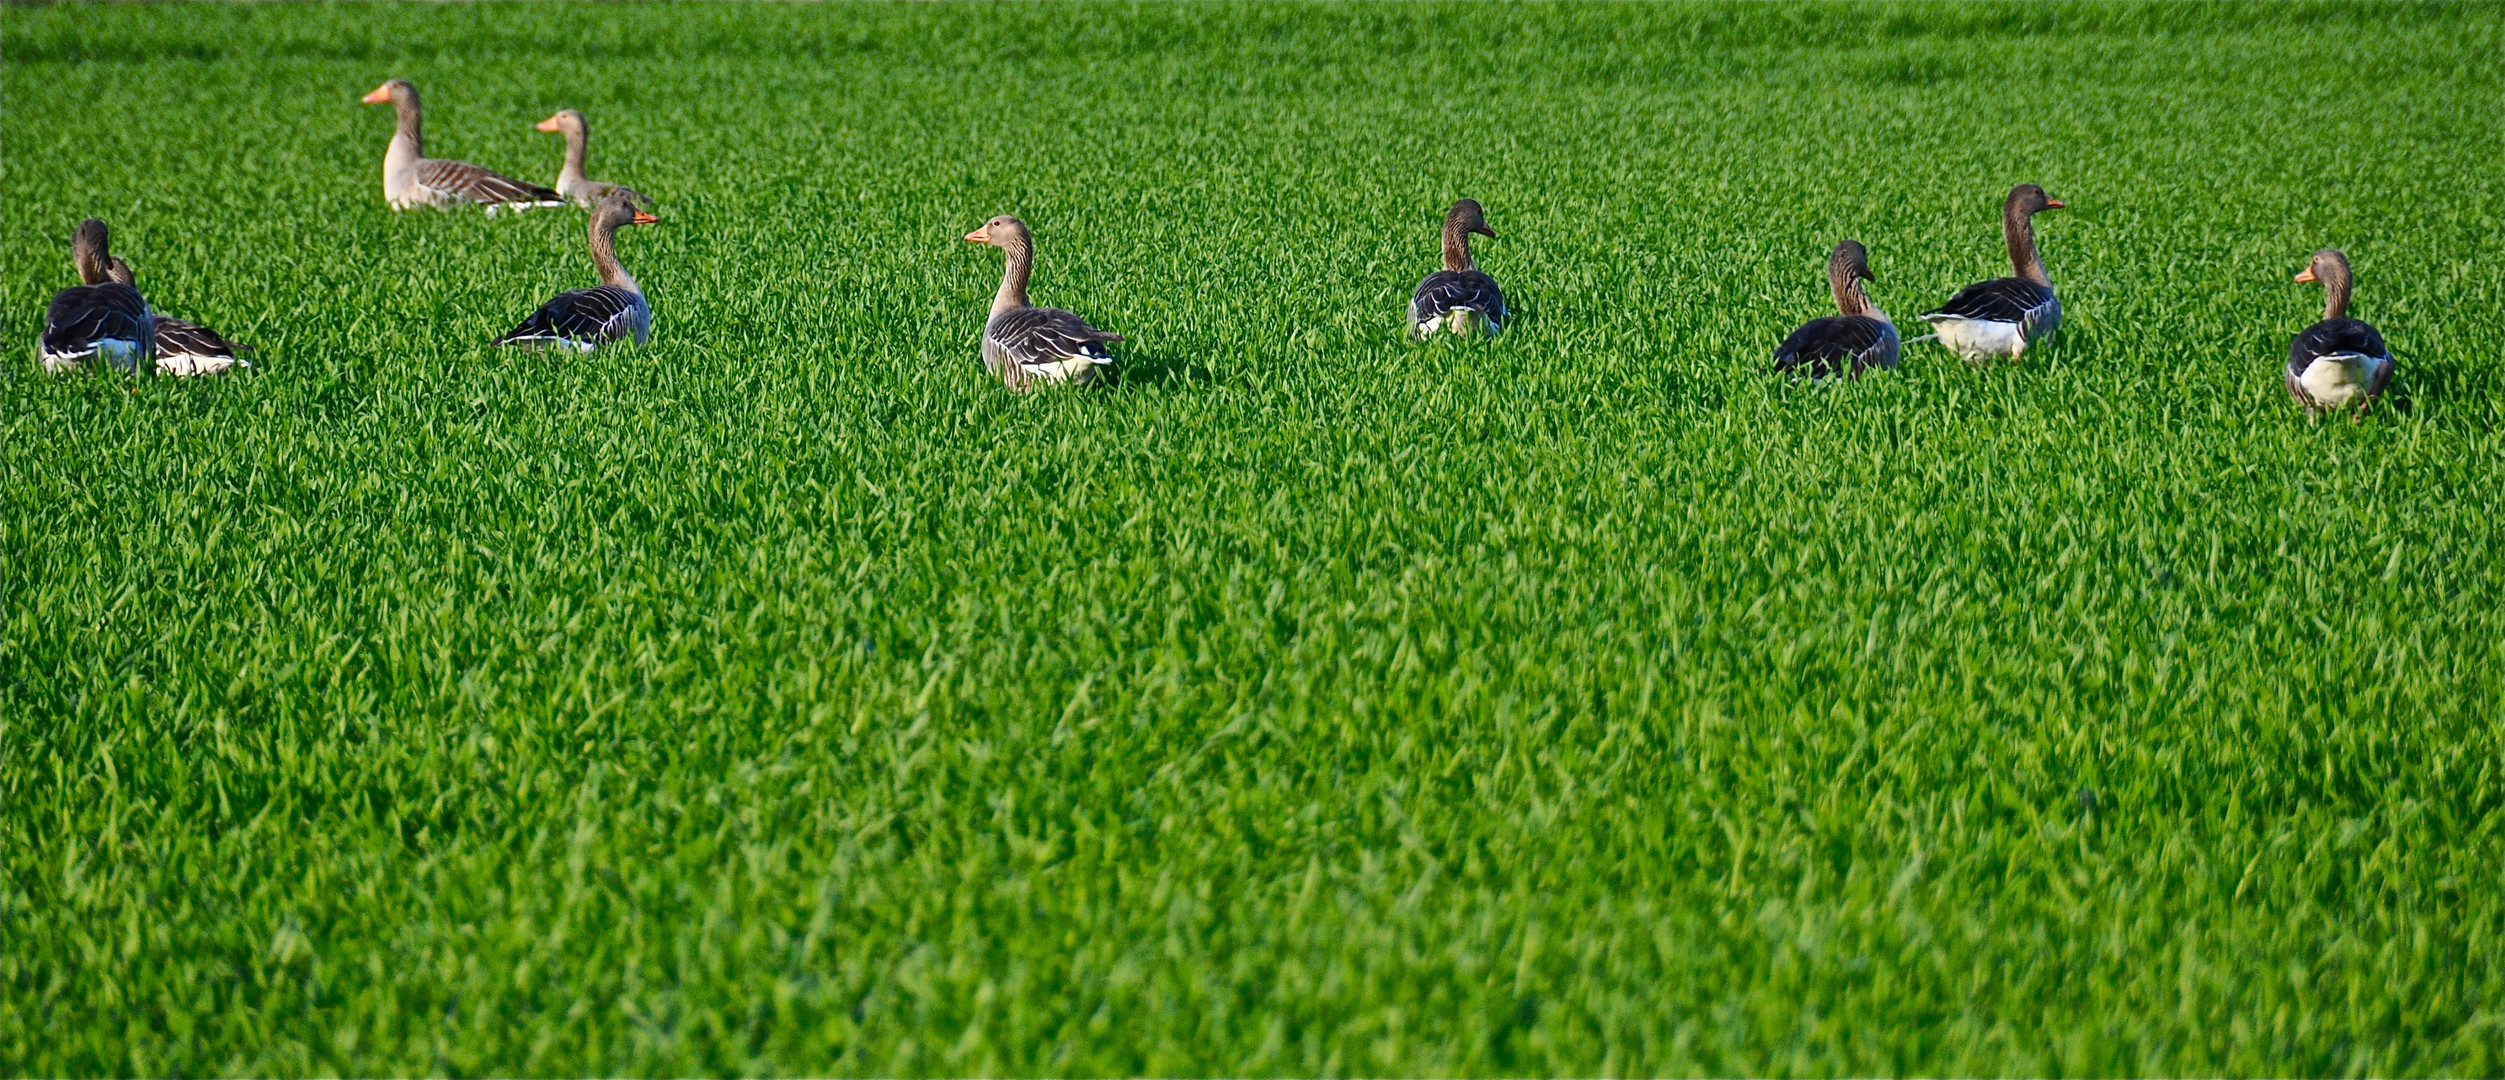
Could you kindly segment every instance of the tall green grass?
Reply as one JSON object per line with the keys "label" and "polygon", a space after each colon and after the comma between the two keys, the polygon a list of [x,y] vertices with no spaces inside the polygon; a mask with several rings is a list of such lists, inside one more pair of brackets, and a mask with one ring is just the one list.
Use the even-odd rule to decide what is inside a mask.
{"label": "tall green grass", "polygon": [[[0,1072],[45,1073],[1232,1073],[2496,1073],[2505,1067],[2505,356],[2499,30],[2494,6],[496,6],[0,7],[0,342],[0,537]],[[393,75],[421,86],[431,151],[548,182],[561,146],[529,125],[561,106],[590,115],[594,175],[651,193],[665,220],[620,242],[656,306],[654,344],[575,361],[484,345],[554,291],[590,283],[579,214],[392,214],[378,191],[389,116],[355,98]],[[1767,372],[1770,347],[1824,307],[1821,260],[1842,235],[1870,245],[1879,302],[1902,320],[2001,268],[1995,210],[2020,179],[2070,203],[2038,230],[2071,321],[2025,365],[1973,372],[1924,345],[1895,373],[1847,386],[1788,385]],[[154,304],[261,346],[259,373],[215,382],[44,379],[30,350],[75,222],[103,216]],[[982,374],[975,344],[1000,257],[955,238],[1004,211],[1037,231],[1037,298],[1129,336],[1111,389],[1012,396]],[[2287,280],[2318,246],[2344,247],[2402,374],[2365,423],[2302,421],[2276,374],[2321,295]],[[1502,239],[1479,246],[1518,312],[1502,342],[1404,346],[1400,311],[1459,195],[1481,199]]]}

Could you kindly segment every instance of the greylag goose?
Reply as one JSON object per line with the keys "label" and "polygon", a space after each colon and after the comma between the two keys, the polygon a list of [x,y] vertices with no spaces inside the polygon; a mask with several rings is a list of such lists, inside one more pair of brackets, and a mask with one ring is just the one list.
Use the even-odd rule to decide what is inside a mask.
{"label": "greylag goose", "polygon": [[360,99],[367,104],[390,103],[397,112],[397,129],[388,146],[383,165],[383,189],[388,203],[397,211],[416,205],[447,207],[476,203],[486,206],[490,213],[499,208],[516,210],[565,205],[565,200],[557,192],[510,178],[465,162],[423,157],[420,104],[417,90],[405,79],[391,79]]}
{"label": "greylag goose", "polygon": [[1469,235],[1475,233],[1496,239],[1496,235],[1486,224],[1481,205],[1464,197],[1449,209],[1442,231],[1442,256],[1444,268],[1425,277],[1416,289],[1409,309],[1411,338],[1424,341],[1442,329],[1467,335],[1500,333],[1507,315],[1503,294],[1494,279],[1476,268],[1470,250]]}
{"label": "greylag goose", "polygon": [[1966,286],[1941,307],[1919,316],[1933,325],[1935,339],[1972,365],[1997,357],[2019,360],[2031,344],[2054,331],[2062,318],[2060,304],[2046,274],[2034,240],[2031,222],[2036,213],[2066,206],[2032,182],[2013,186],[2004,204],[2002,228],[2014,275]]}
{"label": "greylag goose", "polygon": [[1847,238],[1836,246],[1827,264],[1829,284],[1840,314],[1813,319],[1796,329],[1773,353],[1777,370],[1817,378],[1840,375],[1857,377],[1870,368],[1895,368],[1899,358],[1899,334],[1889,318],[1868,296],[1859,281],[1875,279],[1868,266],[1867,250],[1858,242]]}
{"label": "greylag goose", "polygon": [[154,319],[145,301],[132,285],[109,279],[109,233],[104,223],[92,217],[83,221],[73,235],[72,257],[82,283],[60,291],[51,301],[37,351],[44,370],[56,374],[85,370],[98,359],[131,374],[147,374],[145,363],[155,347]]}
{"label": "greylag goose", "polygon": [[[251,368],[238,354],[253,351],[253,346],[237,344],[208,328],[176,317],[156,313],[153,317],[154,341],[153,355],[158,372],[176,376],[212,375],[221,374],[235,367]],[[135,288],[135,275],[127,263],[118,256],[108,256],[107,275],[112,281]]]}
{"label": "greylag goose", "polygon": [[2392,378],[2396,364],[2375,326],[2346,316],[2353,278],[2348,259],[2340,250],[2326,249],[2314,253],[2307,269],[2293,279],[2299,283],[2319,282],[2325,290],[2324,318],[2295,336],[2283,380],[2292,398],[2317,420],[2323,413],[2355,407],[2357,416],[2362,418]]}
{"label": "greylag goose", "polygon": [[970,242],[989,244],[1004,250],[1007,265],[980,342],[986,368],[1013,390],[1024,390],[1033,380],[1085,384],[1093,378],[1097,368],[1114,362],[1103,344],[1125,340],[1121,334],[1098,330],[1070,311],[1029,306],[1027,291],[1033,260],[1033,243],[1027,226],[1015,216],[1001,215],[963,237]]}
{"label": "greylag goose", "polygon": [[554,190],[578,206],[588,209],[596,206],[609,195],[621,191],[628,192],[639,207],[647,211],[653,208],[648,199],[621,185],[588,179],[586,175],[587,141],[587,122],[579,111],[567,108],[534,125],[538,131],[562,133],[565,139],[565,156]]}
{"label": "greylag goose", "polygon": [[659,219],[634,207],[631,192],[614,192],[594,208],[589,227],[589,248],[602,285],[564,292],[544,304],[517,327],[495,340],[494,344],[537,348],[550,346],[588,353],[607,342],[630,337],[639,346],[649,341],[650,307],[639,285],[618,260],[614,247],[614,235],[621,226],[651,224]]}

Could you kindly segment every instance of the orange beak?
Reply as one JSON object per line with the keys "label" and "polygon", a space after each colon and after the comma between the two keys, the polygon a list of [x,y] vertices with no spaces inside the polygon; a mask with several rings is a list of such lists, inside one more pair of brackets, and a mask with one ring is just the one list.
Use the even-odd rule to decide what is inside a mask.
{"label": "orange beak", "polygon": [[970,242],[983,243],[989,243],[988,226],[975,230],[965,235],[963,239]]}
{"label": "orange beak", "polygon": [[555,132],[559,130],[558,118],[552,115],[549,119],[538,122],[535,126],[536,130],[544,132]]}
{"label": "orange beak", "polygon": [[637,225],[657,223],[659,219],[650,213],[638,210],[635,213],[631,223]]}
{"label": "orange beak", "polygon": [[2061,209],[2066,207],[2065,203],[2057,199],[2053,199],[2047,198],[2046,205],[2046,209]]}
{"label": "orange beak", "polygon": [[377,88],[361,98],[361,103],[384,103],[390,100],[388,85]]}
{"label": "orange beak", "polygon": [[2307,269],[2298,273],[2293,280],[2297,283],[2314,283],[2317,279],[2312,268],[2308,267]]}

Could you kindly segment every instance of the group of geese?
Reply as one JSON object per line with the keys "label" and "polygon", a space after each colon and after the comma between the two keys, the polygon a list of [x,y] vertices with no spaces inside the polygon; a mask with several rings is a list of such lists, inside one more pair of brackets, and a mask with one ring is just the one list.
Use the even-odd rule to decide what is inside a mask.
{"label": "group of geese", "polygon": [[[383,192],[391,208],[483,206],[488,214],[571,204],[590,210],[588,244],[600,285],[564,292],[548,301],[494,344],[590,352],[612,341],[648,342],[652,312],[640,286],[617,258],[614,238],[619,228],[657,222],[650,201],[633,189],[586,177],[588,126],[582,113],[565,108],[535,126],[566,137],[565,158],[553,189],[519,181],[473,164],[424,156],[418,90],[405,79],[391,79],[361,99],[394,106],[398,123],[383,160]],[[105,223],[90,217],[74,233],[71,256],[83,283],[61,291],[51,302],[38,356],[50,373],[82,371],[102,363],[136,374],[208,375],[250,365],[238,355],[250,351],[207,328],[154,312],[138,292],[129,266],[111,253]],[[2016,359],[2058,327],[2063,311],[2034,240],[2033,218],[2065,205],[2031,182],[2012,187],[2002,210],[2002,228],[2013,275],[1969,285],[1922,318],[1932,331],[1911,341],[1935,340],[1971,365]],[[1002,250],[1006,264],[980,343],[986,369],[1016,391],[1037,383],[1085,384],[1114,359],[1104,346],[1124,339],[1066,310],[1032,306],[1026,293],[1034,262],[1033,234],[1019,218],[1002,214],[964,237]],[[2353,278],[2344,253],[2324,248],[2294,280],[2325,289],[2325,317],[2294,337],[2283,379],[2289,395],[2312,416],[2352,409],[2362,417],[2390,381],[2396,364],[2374,326],[2345,316]],[[1865,246],[1848,238],[1834,247],[1826,274],[1839,314],[1811,320],[1791,333],[1772,353],[1778,371],[1811,378],[1847,378],[1897,366],[1904,341],[1861,283],[1874,280]],[[1442,227],[1442,268],[1423,278],[1408,310],[1409,337],[1420,342],[1444,334],[1499,335],[1510,318],[1502,290],[1472,259],[1470,236],[1496,238],[1479,203],[1466,197],[1452,205]]]}

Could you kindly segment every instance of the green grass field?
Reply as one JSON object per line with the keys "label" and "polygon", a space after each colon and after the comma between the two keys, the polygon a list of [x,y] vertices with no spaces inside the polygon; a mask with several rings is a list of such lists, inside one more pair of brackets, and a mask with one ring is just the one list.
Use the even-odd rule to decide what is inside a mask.
{"label": "green grass field", "polygon": [[[0,1066],[8,1074],[2462,1074],[2505,1073],[2505,125],[2497,7],[2493,6],[77,6],[0,8]],[[591,116],[593,174],[651,193],[665,220],[620,240],[656,307],[654,344],[579,362],[484,345],[556,290],[591,283],[581,214],[390,213],[378,185],[391,116],[356,97],[395,75],[425,92],[428,150],[549,183],[561,145],[530,125],[563,105]],[[2000,272],[1999,200],[2022,179],[2069,201],[2038,230],[2070,320],[2027,364],[1973,372],[1929,344],[1858,385],[1786,385],[1767,353],[1825,300],[1822,260],[1839,236],[1869,244],[1879,302],[1902,320]],[[260,346],[258,374],[216,381],[44,378],[32,347],[79,218],[105,217],[153,303]],[[1036,298],[1128,335],[1117,386],[1015,396],[981,373],[975,344],[1002,259],[957,237],[1004,211],[1037,231]],[[2278,384],[2289,335],[2318,317],[2321,291],[2288,280],[2322,246],[2344,247],[2402,373],[2367,421],[2307,424]],[[1462,194],[1503,234],[1478,249],[1518,312],[1502,342],[1403,344],[1401,309]]]}

